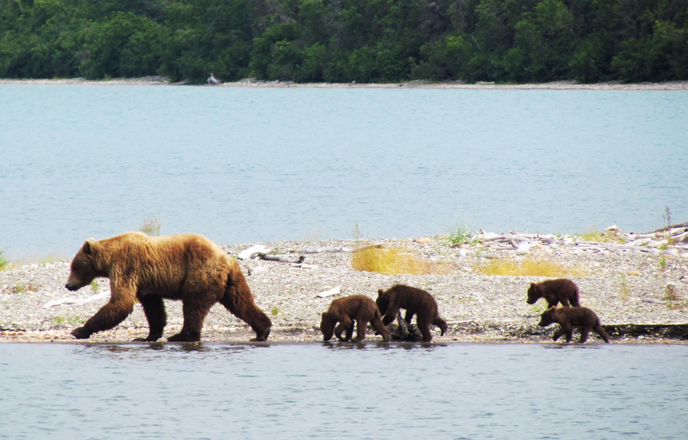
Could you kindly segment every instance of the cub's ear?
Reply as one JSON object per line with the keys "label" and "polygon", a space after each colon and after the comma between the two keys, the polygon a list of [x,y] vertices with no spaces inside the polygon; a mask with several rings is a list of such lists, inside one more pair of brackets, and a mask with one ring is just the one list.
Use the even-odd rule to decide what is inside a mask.
{"label": "cub's ear", "polygon": [[94,251],[96,244],[95,240],[91,238],[88,238],[84,243],[82,247],[83,252],[88,255],[92,255]]}
{"label": "cub's ear", "polygon": [[535,287],[535,283],[531,283],[530,285],[532,289],[533,288]]}
{"label": "cub's ear", "polygon": [[322,314],[322,318],[325,319],[327,316],[327,312],[323,312]]}
{"label": "cub's ear", "polygon": [[378,296],[380,296],[384,293],[382,289],[378,289]]}

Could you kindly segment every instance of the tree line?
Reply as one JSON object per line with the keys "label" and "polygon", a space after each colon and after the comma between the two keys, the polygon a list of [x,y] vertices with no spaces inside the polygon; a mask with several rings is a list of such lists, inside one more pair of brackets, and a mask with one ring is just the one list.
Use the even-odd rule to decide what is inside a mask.
{"label": "tree line", "polygon": [[626,82],[688,80],[688,0],[238,0],[0,0],[0,78],[58,78],[81,77],[96,79],[158,75],[192,83],[204,82],[211,71],[224,82],[248,78],[301,82],[397,82],[417,79],[439,81],[543,82],[557,80],[575,80],[586,83],[615,80]]}

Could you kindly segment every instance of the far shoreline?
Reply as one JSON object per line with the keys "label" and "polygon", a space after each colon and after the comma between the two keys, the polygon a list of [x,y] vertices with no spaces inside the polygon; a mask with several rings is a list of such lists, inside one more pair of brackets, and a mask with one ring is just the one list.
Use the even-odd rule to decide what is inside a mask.
{"label": "far shoreline", "polygon": [[636,83],[607,82],[586,84],[577,82],[572,80],[541,83],[507,84],[488,82],[467,83],[461,82],[435,82],[420,80],[397,83],[297,83],[290,81],[261,81],[251,78],[233,82],[226,82],[214,85],[206,84],[190,84],[186,82],[171,82],[168,78],[154,76],[139,78],[118,78],[107,80],[89,80],[82,78],[52,79],[0,79],[0,85],[109,85],[152,86],[157,85],[180,86],[229,87],[240,88],[298,88],[321,89],[434,89],[499,90],[610,90],[633,91],[671,91],[688,90],[688,81],[681,81],[657,83],[646,82]]}

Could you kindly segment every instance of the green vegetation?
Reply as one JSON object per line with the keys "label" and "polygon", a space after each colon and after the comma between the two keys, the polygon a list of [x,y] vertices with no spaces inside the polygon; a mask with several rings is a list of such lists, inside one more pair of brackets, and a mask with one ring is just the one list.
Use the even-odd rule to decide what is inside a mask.
{"label": "green vegetation", "polygon": [[161,220],[156,216],[151,216],[153,217],[148,217],[144,219],[142,224],[140,228],[140,231],[150,236],[159,236],[162,224]]}
{"label": "green vegetation", "polygon": [[8,268],[9,264],[8,260],[4,258],[2,249],[1,251],[0,249],[0,271],[5,269]]}
{"label": "green vegetation", "polygon": [[72,326],[79,325],[85,322],[83,319],[78,316],[66,318],[64,317],[59,316],[54,318],[53,319],[52,321],[54,325],[59,326],[67,325]]}
{"label": "green vegetation", "polygon": [[459,224],[454,227],[449,229],[449,233],[445,238],[449,246],[454,247],[459,247],[464,244],[474,245],[479,240],[475,238],[475,233],[468,228]]}
{"label": "green vegetation", "polygon": [[80,77],[102,79],[164,75],[175,81],[204,82],[211,72],[225,82],[254,76],[258,79],[303,82],[396,82],[405,80],[531,82],[573,79],[583,82],[618,80],[626,82],[688,80],[688,0],[434,0],[157,0],[1,0],[0,5],[0,78],[51,78]]}
{"label": "green vegetation", "polygon": [[277,316],[279,313],[279,309],[275,306],[273,306],[272,310],[271,308],[271,313],[273,316]]}

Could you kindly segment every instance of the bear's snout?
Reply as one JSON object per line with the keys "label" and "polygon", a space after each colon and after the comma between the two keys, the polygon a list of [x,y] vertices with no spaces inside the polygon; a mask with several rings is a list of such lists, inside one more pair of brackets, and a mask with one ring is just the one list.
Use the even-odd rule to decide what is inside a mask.
{"label": "bear's snout", "polygon": [[73,291],[77,290],[72,284],[68,283],[65,286],[65,288],[71,291]]}

